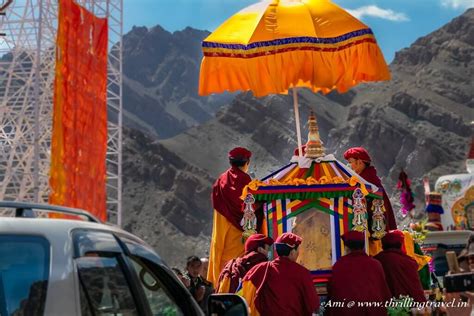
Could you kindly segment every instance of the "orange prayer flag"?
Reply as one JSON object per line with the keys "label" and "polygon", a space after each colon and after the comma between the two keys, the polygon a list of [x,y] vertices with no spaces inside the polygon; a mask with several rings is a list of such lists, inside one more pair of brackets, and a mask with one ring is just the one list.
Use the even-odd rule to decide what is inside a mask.
{"label": "orange prayer flag", "polygon": [[103,221],[106,221],[106,162],[107,140],[107,66],[108,32],[107,19],[97,17],[71,0],[60,0],[56,60],[56,74],[54,88],[54,100],[53,131],[51,147],[50,194],[50,203],[60,205],[85,209]]}

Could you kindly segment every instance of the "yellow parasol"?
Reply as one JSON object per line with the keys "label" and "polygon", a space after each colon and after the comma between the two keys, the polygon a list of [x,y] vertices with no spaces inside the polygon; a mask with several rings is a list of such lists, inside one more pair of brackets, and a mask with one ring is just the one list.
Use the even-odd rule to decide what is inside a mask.
{"label": "yellow parasol", "polygon": [[[201,64],[199,88],[199,95],[207,95],[226,91],[251,90],[255,96],[259,97],[271,94],[287,94],[289,88],[306,87],[315,92],[321,91],[327,93],[334,89],[342,93],[361,82],[389,80],[390,74],[382,53],[377,44],[371,29],[338,6],[328,0],[274,0],[259,2],[242,10],[228,19],[202,42],[204,57]],[[301,135],[299,124],[297,93],[295,89],[293,95],[298,141],[301,157]]]}

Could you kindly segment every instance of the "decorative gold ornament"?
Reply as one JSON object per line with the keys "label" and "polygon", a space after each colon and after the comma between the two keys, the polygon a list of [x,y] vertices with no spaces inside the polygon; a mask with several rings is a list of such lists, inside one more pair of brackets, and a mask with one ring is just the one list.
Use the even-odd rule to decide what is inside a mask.
{"label": "decorative gold ornament", "polygon": [[309,131],[308,136],[308,140],[306,144],[306,150],[305,157],[313,159],[323,157],[325,156],[325,149],[319,135],[319,129],[317,123],[316,117],[313,111],[311,111],[308,120]]}
{"label": "decorative gold ornament", "polygon": [[354,192],[352,196],[353,200],[353,213],[354,217],[352,222],[353,226],[352,230],[362,232],[366,231],[368,227],[367,220],[367,212],[365,204],[363,201],[364,195],[361,190],[362,189],[357,188]]}
{"label": "decorative gold ornament", "polygon": [[385,236],[386,232],[386,227],[384,213],[385,212],[384,208],[384,204],[383,200],[374,200],[372,204],[372,228],[373,234],[372,232],[372,237],[376,239],[380,239]]}
{"label": "decorative gold ornament", "polygon": [[253,204],[255,203],[255,199],[253,195],[249,193],[250,194],[247,194],[244,200],[245,207],[243,217],[240,223],[241,227],[242,227],[243,231],[242,235],[244,240],[245,240],[250,236],[257,233],[257,219],[255,215],[255,212],[253,208]]}

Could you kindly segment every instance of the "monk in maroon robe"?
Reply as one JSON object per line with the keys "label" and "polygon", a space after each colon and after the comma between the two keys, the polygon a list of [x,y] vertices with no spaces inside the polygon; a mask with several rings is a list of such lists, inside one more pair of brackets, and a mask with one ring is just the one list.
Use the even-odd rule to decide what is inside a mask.
{"label": "monk in maroon robe", "polygon": [[273,243],[273,239],[262,234],[253,234],[245,241],[245,254],[241,257],[229,261],[225,266],[220,275],[216,288],[216,293],[235,293],[247,272],[257,264],[268,261],[268,254]]}
{"label": "monk in maroon robe", "polygon": [[[389,199],[379,177],[378,177],[376,169],[371,164],[371,158],[368,153],[367,150],[361,147],[356,147],[348,149],[344,154],[344,158],[350,163],[352,169],[364,179],[372,184],[376,185],[379,189],[383,190],[383,194],[385,213],[384,212],[386,226],[387,230],[393,230],[397,229],[397,226],[393,210]],[[373,219],[372,218],[371,204],[369,202],[367,208],[369,215],[369,220]]]}
{"label": "monk in maroon robe", "polygon": [[212,198],[212,202],[214,210],[213,223],[213,227],[210,250],[209,265],[207,276],[207,280],[214,284],[218,281],[220,273],[228,261],[244,254],[244,245],[242,235],[243,230],[240,224],[243,214],[243,202],[240,197],[245,186],[251,182],[251,178],[247,173],[249,166],[251,156],[251,152],[242,147],[238,147],[231,150],[228,157],[231,167],[219,177],[213,185]]}
{"label": "monk in maroon robe", "polygon": [[252,316],[264,315],[281,316],[291,315],[306,316],[310,316],[319,309],[320,302],[309,271],[304,267],[296,262],[298,255],[298,246],[301,244],[302,238],[292,233],[283,233],[275,242],[275,249],[279,256],[272,261],[260,264],[251,269],[244,278],[243,283],[242,295],[246,300],[249,305]]}
{"label": "monk in maroon robe", "polygon": [[[390,291],[387,285],[383,269],[379,262],[366,254],[364,250],[365,244],[365,237],[363,233],[353,231],[349,231],[342,236],[346,249],[347,254],[339,259],[334,265],[332,269],[332,275],[328,284],[328,300],[326,303],[327,315],[347,316],[360,315],[368,315],[372,316],[381,315],[387,315],[387,311],[385,307],[385,302],[390,301],[391,295]],[[374,304],[378,303],[380,307],[364,305],[368,303]],[[355,305],[349,306],[352,301]]]}
{"label": "monk in maroon robe", "polygon": [[374,257],[376,259],[381,263],[384,270],[387,283],[393,297],[398,298],[402,295],[405,296],[409,296],[417,302],[425,302],[426,300],[418,272],[418,264],[402,250],[402,246],[404,243],[404,234],[400,231],[391,231],[382,238],[382,243],[383,251]]}

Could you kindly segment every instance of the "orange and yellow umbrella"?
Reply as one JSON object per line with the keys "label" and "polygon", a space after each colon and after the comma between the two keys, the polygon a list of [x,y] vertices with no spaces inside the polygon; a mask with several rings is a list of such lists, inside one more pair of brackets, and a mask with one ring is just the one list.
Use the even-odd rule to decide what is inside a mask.
{"label": "orange and yellow umbrella", "polygon": [[[199,88],[199,95],[207,95],[226,91],[251,90],[255,96],[259,97],[271,94],[288,93],[289,88],[306,87],[315,92],[321,91],[327,93],[335,89],[342,93],[361,82],[389,80],[390,74],[382,53],[370,28],[329,0],[272,0],[259,2],[242,10],[228,19],[202,42],[204,57],[201,64]],[[294,92],[295,114],[297,115],[297,94]],[[297,133],[299,128],[299,120],[297,116]]]}

